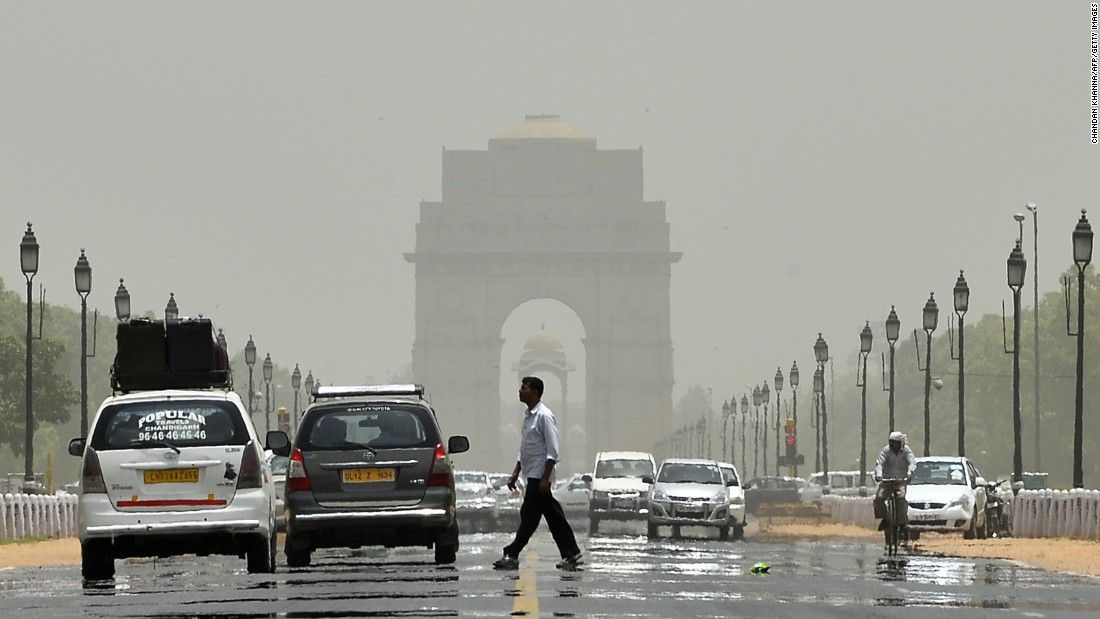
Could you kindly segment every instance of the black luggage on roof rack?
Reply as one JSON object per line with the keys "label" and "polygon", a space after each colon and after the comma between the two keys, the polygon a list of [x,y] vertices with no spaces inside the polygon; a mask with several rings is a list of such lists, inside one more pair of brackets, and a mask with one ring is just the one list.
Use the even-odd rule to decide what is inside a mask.
{"label": "black luggage on roof rack", "polygon": [[160,320],[137,319],[118,324],[117,339],[118,349],[111,377],[112,388],[123,392],[146,390],[200,388],[231,388],[231,375],[227,361],[227,354],[216,342],[211,321],[204,318],[193,319],[169,320],[167,326]]}

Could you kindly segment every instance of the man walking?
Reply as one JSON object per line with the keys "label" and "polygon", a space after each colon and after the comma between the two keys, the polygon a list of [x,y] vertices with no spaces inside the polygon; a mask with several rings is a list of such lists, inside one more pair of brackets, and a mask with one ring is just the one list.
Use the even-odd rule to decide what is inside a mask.
{"label": "man walking", "polygon": [[527,482],[520,513],[520,523],[513,542],[504,548],[503,556],[492,564],[498,569],[516,569],[519,565],[519,555],[537,528],[541,518],[545,518],[562,559],[556,566],[561,569],[573,569],[583,561],[575,536],[561,506],[551,493],[555,465],[559,459],[556,423],[552,411],[540,401],[545,387],[541,379],[529,376],[522,379],[519,394],[519,400],[528,406],[524,414],[519,456],[507,484],[509,489],[514,491],[521,472],[526,476]]}

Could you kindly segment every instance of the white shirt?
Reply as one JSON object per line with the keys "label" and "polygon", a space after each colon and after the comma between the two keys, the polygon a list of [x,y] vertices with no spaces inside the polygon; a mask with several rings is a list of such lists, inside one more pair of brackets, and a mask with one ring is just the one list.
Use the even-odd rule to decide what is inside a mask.
{"label": "white shirt", "polygon": [[892,450],[889,445],[885,446],[877,458],[875,472],[879,478],[904,478],[910,476],[916,468],[915,456],[907,444],[903,444],[896,455]]}
{"label": "white shirt", "polygon": [[[520,450],[517,458],[525,478],[537,478],[541,479],[544,473],[547,460],[558,462],[559,458],[558,450],[559,446],[555,419],[551,410],[540,402],[532,408],[526,410],[524,414]],[[553,482],[555,470],[552,474],[551,482]]]}

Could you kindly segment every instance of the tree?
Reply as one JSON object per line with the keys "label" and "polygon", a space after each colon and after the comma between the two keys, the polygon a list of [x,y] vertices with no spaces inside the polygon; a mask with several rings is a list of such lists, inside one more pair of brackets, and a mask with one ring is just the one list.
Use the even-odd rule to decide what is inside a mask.
{"label": "tree", "polygon": [[[35,343],[32,350],[34,368],[33,381],[33,421],[36,430],[46,425],[66,423],[71,417],[71,407],[79,403],[79,391],[70,380],[56,371],[66,347],[57,340],[46,338]],[[25,368],[26,348],[24,342],[9,334],[0,334],[0,445],[6,445],[19,457],[25,453],[26,410],[25,391],[26,379]]]}

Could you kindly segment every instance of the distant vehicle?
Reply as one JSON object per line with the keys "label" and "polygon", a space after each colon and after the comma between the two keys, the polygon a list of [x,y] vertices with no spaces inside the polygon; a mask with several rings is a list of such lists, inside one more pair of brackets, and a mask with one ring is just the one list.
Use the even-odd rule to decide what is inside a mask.
{"label": "distant vehicle", "polygon": [[757,514],[760,506],[767,504],[797,504],[803,502],[802,493],[808,482],[800,478],[785,476],[761,476],[747,480],[745,484],[745,508],[748,513]]}
{"label": "distant vehicle", "polygon": [[515,490],[510,490],[507,486],[507,482],[510,477],[510,473],[490,473],[489,477],[494,489],[494,493],[497,503],[497,527],[504,530],[510,530],[519,526],[519,511],[522,504],[522,499],[526,484],[521,476],[517,481]]}
{"label": "distant vehicle", "polygon": [[455,480],[450,455],[468,451],[470,442],[464,435],[443,439],[434,411],[423,398],[424,390],[421,385],[380,385],[376,386],[314,387],[314,401],[303,415],[293,445],[287,477],[287,532],[284,550],[289,567],[309,566],[313,550],[331,547],[354,548],[369,546],[434,548],[434,559],[437,564],[454,563],[459,546],[459,522],[456,512]]}
{"label": "distant vehicle", "polygon": [[680,537],[681,526],[699,526],[718,529],[720,540],[728,540],[730,528],[728,483],[717,462],[710,460],[678,458],[670,458],[663,461],[655,477],[647,475],[643,478],[646,483],[653,484],[648,496],[647,534],[650,539],[659,537],[660,526],[672,526],[672,537]]}
{"label": "distant vehicle", "polygon": [[583,518],[587,516],[589,508],[588,483],[584,479],[582,474],[575,474],[556,481],[552,488],[552,494],[561,505],[568,518]]}
{"label": "distant vehicle", "polygon": [[480,471],[455,471],[456,507],[463,532],[488,532],[496,529],[498,504],[488,473]]}
{"label": "distant vehicle", "polygon": [[282,532],[285,531],[286,522],[285,517],[285,489],[286,475],[289,462],[289,457],[284,455],[273,454],[268,457],[268,463],[271,468],[273,482],[275,487],[276,495],[276,522],[278,531]]}
{"label": "distant vehicle", "polygon": [[597,453],[592,474],[585,474],[583,478],[589,485],[589,502],[588,506],[589,532],[594,533],[598,531],[599,522],[604,520],[627,521],[645,519],[648,513],[648,495],[651,485],[643,480],[646,476],[653,477],[657,466],[651,453],[636,451],[605,451]]}
{"label": "distant vehicle", "polygon": [[718,463],[724,477],[730,499],[729,516],[729,523],[733,540],[744,540],[745,515],[746,511],[744,492],[738,472],[734,464],[723,462]]}
{"label": "distant vehicle", "polygon": [[[874,480],[874,471],[865,471],[865,486],[861,489],[859,481],[860,475],[859,470],[849,470],[845,471],[829,471],[829,494],[841,496],[874,496],[878,486]],[[803,490],[802,501],[807,502],[814,502],[820,504],[820,499],[824,494],[824,473],[819,471],[815,473],[809,478],[808,483]]]}
{"label": "distant vehicle", "polygon": [[910,539],[918,539],[921,531],[955,532],[962,531],[965,539],[986,538],[986,481],[967,457],[917,457],[915,472],[908,486],[907,495]]}

